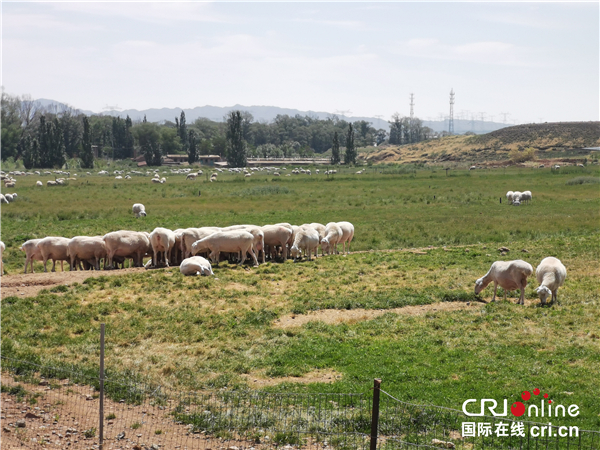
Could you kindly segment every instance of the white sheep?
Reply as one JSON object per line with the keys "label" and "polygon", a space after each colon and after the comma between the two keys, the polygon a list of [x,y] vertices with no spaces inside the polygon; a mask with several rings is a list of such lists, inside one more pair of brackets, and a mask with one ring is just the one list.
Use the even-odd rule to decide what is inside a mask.
{"label": "white sheep", "polygon": [[14,201],[14,200],[13,196],[14,195],[6,193],[8,194],[4,194],[4,196],[7,201],[7,203],[10,203]]}
{"label": "white sheep", "polygon": [[198,175],[197,173],[190,173],[186,176],[186,180],[192,180],[192,181],[196,179]]}
{"label": "white sheep", "polygon": [[37,245],[40,251],[42,257],[42,261],[44,265],[44,272],[47,272],[47,262],[50,258],[53,262],[51,271],[55,272],[56,261],[60,261],[61,265],[61,270],[64,271],[64,267],[63,265],[64,261],[70,262],[68,250],[68,245],[71,239],[63,237],[50,236],[40,240]]}
{"label": "white sheep", "polygon": [[167,267],[169,267],[169,259],[170,253],[176,242],[176,237],[174,231],[161,227],[157,227],[151,232],[149,237],[152,247],[154,256],[153,257],[153,266],[158,267],[163,264]]}
{"label": "white sheep", "polygon": [[321,248],[323,253],[332,254],[330,253],[336,254],[338,253],[337,249],[337,245],[338,241],[342,238],[343,234],[341,227],[334,222],[331,222],[326,225],[325,230],[325,237],[321,241]]}
{"label": "white sheep", "polygon": [[247,252],[252,256],[255,268],[259,265],[256,255],[252,248],[255,239],[253,235],[247,231],[243,230],[233,230],[229,231],[220,231],[212,234],[202,239],[195,242],[192,246],[192,254],[195,255],[200,252],[206,250],[210,251],[210,259],[218,265],[221,252],[237,253],[241,253],[240,266],[245,262]]}
{"label": "white sheep", "polygon": [[37,188],[38,187],[42,187],[43,185],[43,183],[42,182],[38,180],[36,183]]}
{"label": "white sheep", "polygon": [[[350,244],[353,238],[354,234],[354,226],[349,222],[337,222],[337,225],[341,228],[342,232],[342,238],[337,243],[343,245],[343,251],[348,255],[350,248]],[[346,250],[346,242],[348,246]]]}
{"label": "white sheep", "polygon": [[513,200],[514,191],[509,191],[506,193],[506,197],[509,204],[511,204]]}
{"label": "white sheep", "polygon": [[152,183],[159,184],[161,183],[161,180],[158,178],[152,178],[151,181]]}
{"label": "white sheep", "polygon": [[497,261],[493,263],[487,274],[477,280],[475,286],[475,294],[479,294],[484,289],[493,281],[494,283],[494,294],[492,300],[494,303],[498,284],[505,290],[504,299],[506,300],[507,291],[519,289],[520,293],[519,304],[524,305],[525,288],[527,284],[527,278],[533,274],[533,267],[528,263],[522,260],[515,260],[513,261]]}
{"label": "white sheep", "polygon": [[40,249],[38,248],[38,244],[42,239],[31,239],[22,244],[20,250],[26,254],[26,258],[24,270],[24,273],[27,273],[27,268],[30,263],[31,265],[31,272],[34,273],[33,262],[35,260],[41,261],[42,257]]}
{"label": "white sheep", "polygon": [[540,285],[536,290],[543,306],[546,302],[547,297],[551,295],[551,304],[557,301],[557,291],[559,287],[563,285],[566,278],[567,272],[565,267],[560,260],[554,257],[545,257],[540,263],[536,269],[536,278]]}
{"label": "white sheep", "polygon": [[531,191],[525,191],[521,193],[520,197],[520,201],[530,203],[528,202],[532,199],[532,195]]}
{"label": "white sheep", "polygon": [[315,257],[317,256],[318,246],[320,241],[319,232],[311,226],[300,226],[294,234],[294,241],[291,247],[290,252],[295,262],[302,256],[302,252],[304,252],[310,262],[311,259],[311,253],[314,249]]}
{"label": "white sheep", "polygon": [[184,275],[188,276],[203,275],[209,276],[214,274],[210,262],[206,259],[200,256],[193,256],[183,260],[180,265],[180,272]]}
{"label": "white sheep", "polygon": [[136,218],[138,218],[142,216],[147,216],[144,205],[140,203],[133,204],[132,211]]}
{"label": "white sheep", "polygon": [[5,195],[1,194],[0,195],[0,203],[3,203],[7,204],[10,202],[6,199]]}

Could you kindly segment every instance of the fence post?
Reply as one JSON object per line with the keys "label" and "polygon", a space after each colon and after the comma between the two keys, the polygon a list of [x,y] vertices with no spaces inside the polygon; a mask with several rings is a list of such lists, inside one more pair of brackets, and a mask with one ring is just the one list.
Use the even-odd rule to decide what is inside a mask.
{"label": "fence post", "polygon": [[104,347],[105,329],[105,325],[106,324],[102,323],[100,333],[100,374],[99,379],[100,383],[99,408],[99,450],[103,450],[103,433],[104,411]]}
{"label": "fence post", "polygon": [[381,379],[374,379],[372,416],[371,429],[370,446],[370,450],[377,450],[378,430],[379,411],[380,389]]}

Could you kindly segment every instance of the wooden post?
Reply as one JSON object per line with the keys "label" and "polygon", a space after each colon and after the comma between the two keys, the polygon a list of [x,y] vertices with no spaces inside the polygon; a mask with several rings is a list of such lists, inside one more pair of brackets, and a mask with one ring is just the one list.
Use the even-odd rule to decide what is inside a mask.
{"label": "wooden post", "polygon": [[103,433],[104,411],[104,348],[105,328],[105,324],[103,323],[101,324],[100,345],[100,385],[99,408],[99,450],[103,450]]}
{"label": "wooden post", "polygon": [[379,409],[380,393],[380,389],[381,379],[374,379],[374,385],[372,415],[371,431],[370,444],[370,450],[377,450],[378,430]]}

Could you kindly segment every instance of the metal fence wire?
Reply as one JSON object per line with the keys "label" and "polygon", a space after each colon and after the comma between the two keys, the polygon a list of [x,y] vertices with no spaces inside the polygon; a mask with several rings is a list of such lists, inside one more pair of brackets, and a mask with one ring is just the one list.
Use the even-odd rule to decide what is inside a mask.
{"label": "metal fence wire", "polygon": [[[180,392],[145,383],[104,378],[103,439],[100,439],[100,378],[98,372],[86,373],[71,367],[57,368],[3,357],[1,395],[2,449],[82,449],[123,450],[206,449],[219,450],[284,449],[329,450],[429,448],[484,449],[565,449],[600,450],[600,432],[580,430],[578,438],[532,438],[529,432],[533,426],[547,425],[524,422],[524,436],[497,437],[494,433],[488,436],[462,437],[462,422],[490,422],[493,431],[499,422],[515,422],[504,418],[484,417],[468,417],[461,411],[435,406],[422,406],[400,401],[378,388],[377,379],[374,392],[381,395],[377,406],[372,401],[380,396],[369,393],[347,394],[331,394],[270,393],[258,391]],[[375,410],[379,424],[375,439],[370,439]]]}
{"label": "metal fence wire", "polygon": [[481,416],[467,416],[463,411],[437,406],[418,405],[401,401],[382,390],[379,421],[379,449],[447,448],[477,450],[481,449],[566,450],[600,450],[600,431],[576,430],[549,424],[511,419],[507,417]]}

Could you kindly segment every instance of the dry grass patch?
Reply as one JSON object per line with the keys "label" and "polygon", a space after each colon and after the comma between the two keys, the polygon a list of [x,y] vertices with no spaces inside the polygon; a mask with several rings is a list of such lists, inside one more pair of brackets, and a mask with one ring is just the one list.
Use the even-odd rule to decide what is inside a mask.
{"label": "dry grass patch", "polygon": [[315,370],[300,376],[270,377],[265,376],[265,371],[260,371],[240,375],[248,384],[252,389],[260,389],[269,386],[273,386],[284,383],[296,383],[300,384],[319,383],[333,383],[342,378],[342,374],[333,370]]}

